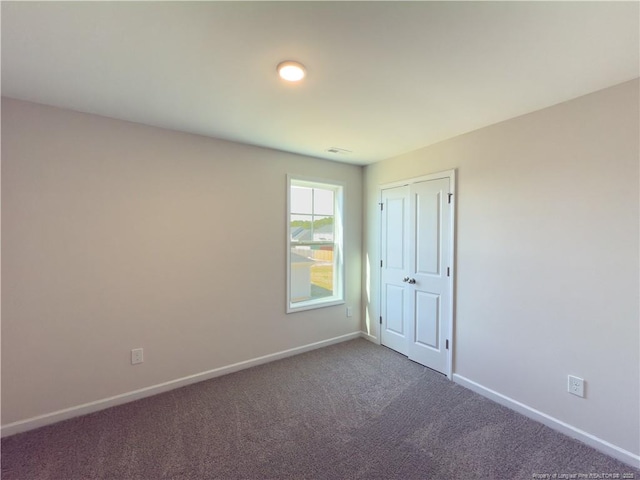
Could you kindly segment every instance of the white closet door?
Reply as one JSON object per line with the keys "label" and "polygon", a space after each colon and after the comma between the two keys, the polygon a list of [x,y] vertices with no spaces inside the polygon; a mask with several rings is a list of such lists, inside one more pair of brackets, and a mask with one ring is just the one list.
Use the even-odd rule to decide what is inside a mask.
{"label": "white closet door", "polygon": [[382,261],[381,272],[381,343],[409,357],[410,359],[443,373],[448,371],[448,334],[452,316],[451,305],[450,259],[452,254],[450,187],[450,178],[440,178],[382,190],[381,257]]}

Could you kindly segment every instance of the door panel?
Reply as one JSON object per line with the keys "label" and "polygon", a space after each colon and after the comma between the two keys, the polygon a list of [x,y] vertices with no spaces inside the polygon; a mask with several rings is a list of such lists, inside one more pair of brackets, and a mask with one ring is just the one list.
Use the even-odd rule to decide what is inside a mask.
{"label": "door panel", "polygon": [[416,297],[415,332],[414,342],[422,346],[438,350],[439,348],[439,336],[440,318],[439,295],[425,292],[416,291]]}
{"label": "door panel", "polygon": [[410,359],[444,373],[447,368],[446,336],[448,331],[450,285],[444,264],[450,260],[450,207],[448,203],[449,177],[416,183],[411,185],[412,210],[415,214],[414,221],[410,223],[411,237],[417,239],[411,249],[414,254],[414,271],[409,275],[416,280],[412,286],[415,290],[416,305],[414,327],[411,337],[408,354]]}
{"label": "door panel", "polygon": [[387,319],[386,326],[387,331],[404,337],[405,333],[404,318],[404,299],[405,289],[400,286],[392,285],[388,284],[386,287],[386,304],[387,308],[383,316]]}
{"label": "door panel", "polygon": [[441,229],[440,220],[440,212],[441,196],[440,191],[430,191],[423,188],[416,188],[414,192],[415,213],[416,263],[415,273],[440,275],[440,256]]}
{"label": "door panel", "polygon": [[410,306],[411,299],[403,281],[408,265],[408,257],[407,252],[409,231],[408,227],[409,213],[409,192],[408,185],[391,189],[384,190],[382,194],[382,208],[381,257],[382,262],[381,271],[382,290],[381,311],[382,320],[381,329],[381,343],[407,356],[409,341],[407,335],[409,320],[406,315],[411,311]]}
{"label": "door panel", "polygon": [[385,234],[386,236],[386,260],[385,265],[387,269],[405,269],[405,248],[404,244],[406,232],[404,230],[405,210],[407,207],[407,199],[403,197],[398,198],[389,198],[386,204],[387,212],[386,218],[388,223]]}

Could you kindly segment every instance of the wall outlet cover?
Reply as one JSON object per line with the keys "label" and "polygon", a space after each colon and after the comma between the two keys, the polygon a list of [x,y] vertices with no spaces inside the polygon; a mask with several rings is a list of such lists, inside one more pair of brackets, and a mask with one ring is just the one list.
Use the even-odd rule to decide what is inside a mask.
{"label": "wall outlet cover", "polygon": [[134,365],[138,364],[143,363],[144,359],[143,358],[143,349],[141,348],[131,349],[131,364]]}
{"label": "wall outlet cover", "polygon": [[584,379],[574,376],[570,375],[568,377],[568,392],[574,395],[584,398]]}

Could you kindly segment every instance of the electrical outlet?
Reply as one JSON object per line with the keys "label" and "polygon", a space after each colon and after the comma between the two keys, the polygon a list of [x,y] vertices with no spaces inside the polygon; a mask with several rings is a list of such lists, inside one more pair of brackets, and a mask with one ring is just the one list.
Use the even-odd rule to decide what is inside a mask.
{"label": "electrical outlet", "polygon": [[133,365],[143,363],[143,349],[141,348],[131,349],[131,364]]}
{"label": "electrical outlet", "polygon": [[346,310],[346,316],[348,317],[352,317],[352,307],[347,307]]}
{"label": "electrical outlet", "polygon": [[568,392],[574,395],[584,398],[584,379],[574,376],[570,375],[568,377]]}

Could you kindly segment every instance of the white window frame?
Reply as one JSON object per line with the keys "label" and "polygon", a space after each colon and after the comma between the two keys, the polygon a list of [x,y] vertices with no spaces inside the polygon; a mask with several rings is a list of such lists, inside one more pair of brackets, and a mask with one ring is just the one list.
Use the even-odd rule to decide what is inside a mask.
{"label": "white window frame", "polygon": [[[345,303],[344,288],[345,284],[344,253],[344,194],[345,186],[343,182],[325,179],[321,179],[295,175],[287,175],[286,244],[287,274],[286,297],[286,312],[291,313],[313,309],[343,304]],[[334,265],[333,296],[296,302],[291,302],[291,250],[292,246],[291,237],[291,186],[315,187],[319,188],[330,189],[334,191]]]}

